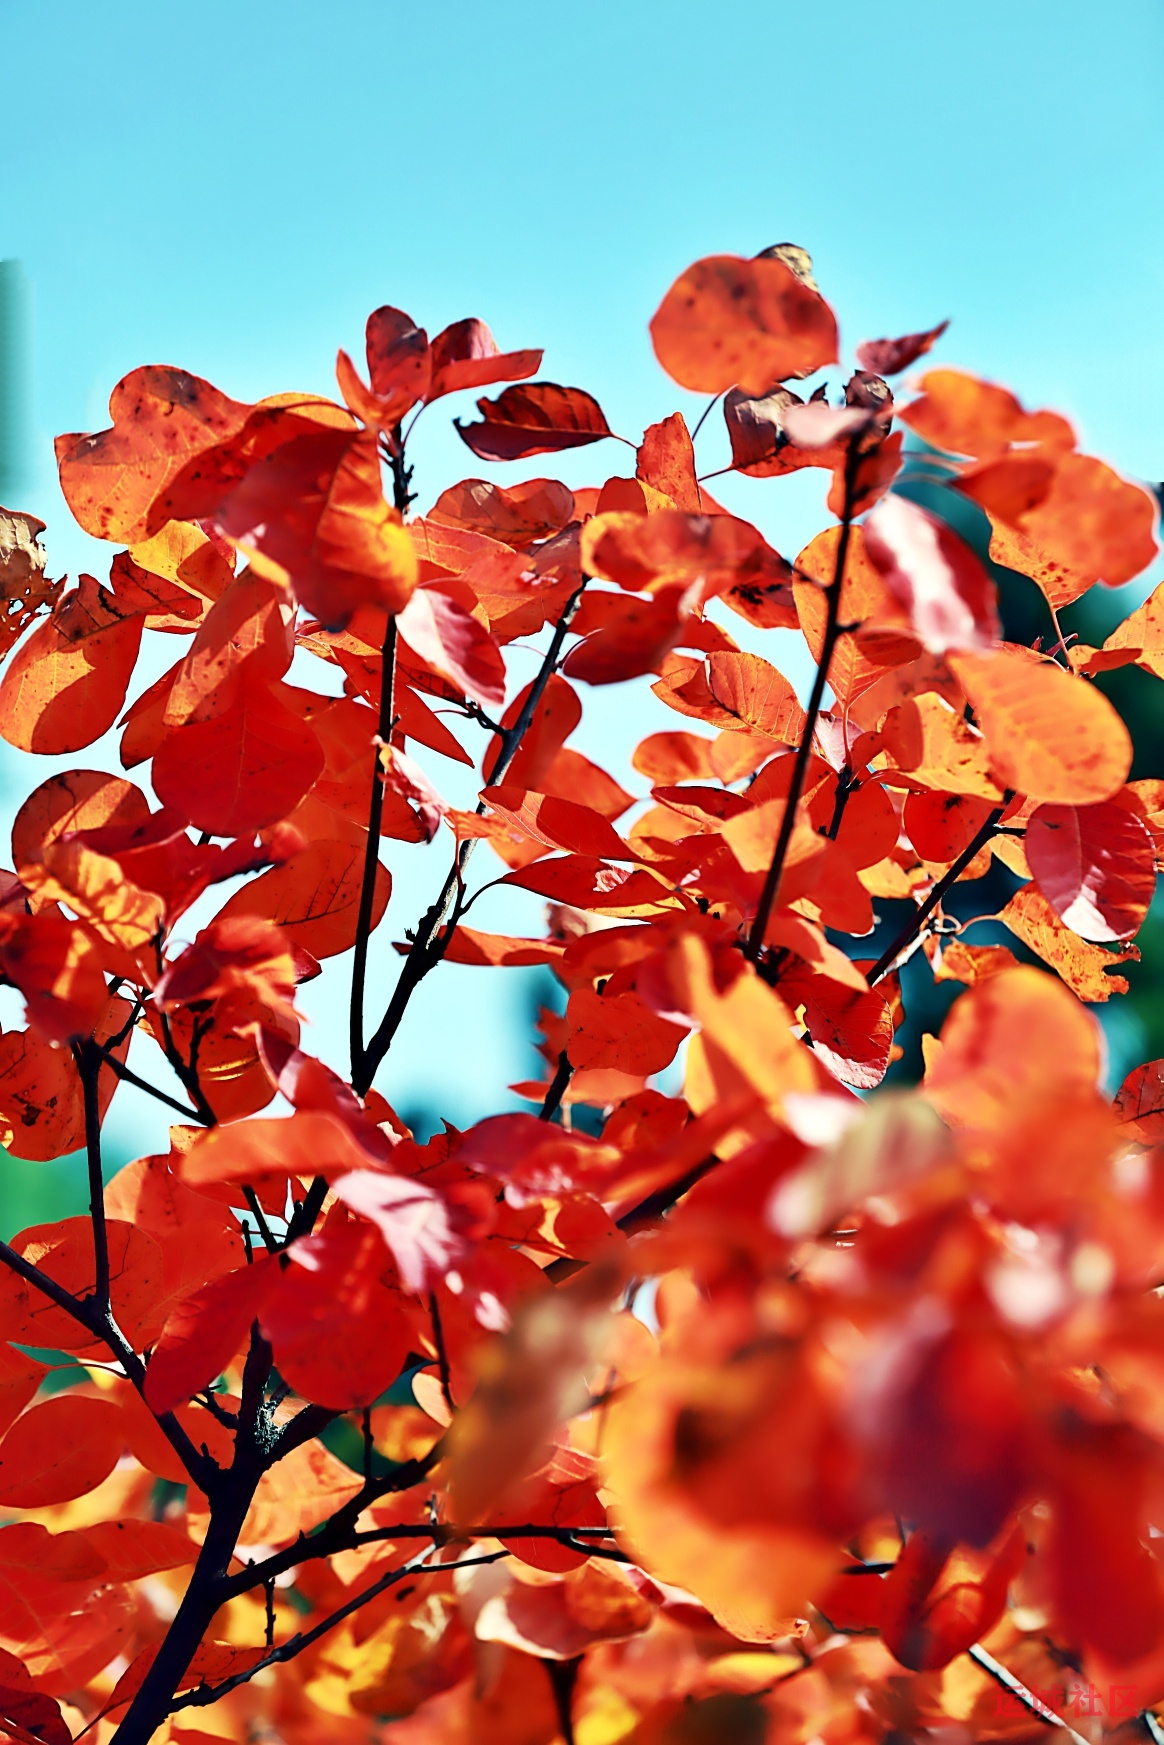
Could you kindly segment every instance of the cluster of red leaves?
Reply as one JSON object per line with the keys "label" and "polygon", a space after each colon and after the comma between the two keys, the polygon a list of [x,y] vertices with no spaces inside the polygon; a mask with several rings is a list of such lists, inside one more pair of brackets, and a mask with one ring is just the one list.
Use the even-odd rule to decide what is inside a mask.
{"label": "cluster of red leaves", "polygon": [[[20,808],[0,893],[0,975],[24,996],[27,1027],[0,1035],[0,1118],[15,1156],[41,1160],[86,1148],[91,1214],[21,1231],[0,1255],[0,1735],[28,1742],[242,1739],[519,1745],[1036,1737],[1040,1704],[1099,1731],[1164,1701],[1164,1302],[1164,1062],[1137,1068],[1112,1104],[1100,1091],[1100,1032],[1083,1003],[1109,999],[1152,899],[1164,838],[1164,782],[1130,780],[1130,736],[1091,676],[1130,661],[1164,677],[1164,609],[1153,596],[1099,649],[1065,647],[1055,612],[1090,587],[1134,578],[1155,555],[1153,499],[1077,448],[1070,425],[966,374],[931,370],[903,406],[885,381],[931,348],[943,329],[863,346],[840,405],[789,388],[837,358],[837,326],[802,250],[784,244],[753,260],[714,256],[681,275],[651,323],[656,354],[677,383],[723,398],[734,468],[761,479],[820,467],[835,521],[791,562],[707,495],[678,412],[645,431],[633,473],[588,490],[465,479],[412,519],[406,420],[444,394],[509,382],[459,433],[477,457],[503,461],[588,445],[612,434],[591,395],[531,377],[540,352],[501,353],[479,321],[428,336],[391,307],[368,320],[367,380],[339,353],[340,404],[300,394],[245,405],[175,368],[138,369],[114,389],[110,430],[59,439],[62,489],[83,528],[118,545],[107,582],[48,583],[35,520],[0,511],[5,652],[0,733],[28,752],[75,753],[119,724],[122,767],[151,766],[152,797],[128,778],[83,767],[42,782]],[[372,1084],[418,983],[442,962],[549,966],[568,997],[544,1022],[545,1080],[517,1088],[538,1105],[419,1143]],[[948,455],[956,488],[989,515],[991,558],[1034,579],[1048,602],[1048,651],[1001,642],[993,573],[949,527],[892,489],[904,444],[899,422]],[[371,1038],[363,1030],[367,945],[391,894],[380,846],[440,837],[453,852],[447,882],[402,948],[400,979]],[[638,796],[567,744],[591,689],[644,675],[683,723],[634,749]],[[913,1092],[879,1094],[903,1015],[897,969],[919,947],[938,977],[966,984]],[[296,986],[354,947],[350,1080],[301,1050]],[[102,1189],[100,1121],[127,1076],[179,1113],[167,1154],[138,1158]],[[512,938],[464,925],[471,855],[485,841],[507,884],[549,901],[544,933]],[[971,944],[941,908],[952,885],[985,877],[997,857],[1018,883],[996,922],[1016,944]],[[818,665],[807,704],[775,665],[731,636],[797,629]],[[476,809],[449,806],[413,752],[479,769]],[[145,630],[186,639],[164,675],[128,701]],[[136,1033],[174,1070],[174,1097],[126,1063]],[[179,924],[218,884],[243,877],[190,944]],[[874,962],[875,903],[897,899],[908,922]],[[537,677],[514,692],[505,651],[536,638]],[[682,1053],[682,1093],[653,1083]]]}

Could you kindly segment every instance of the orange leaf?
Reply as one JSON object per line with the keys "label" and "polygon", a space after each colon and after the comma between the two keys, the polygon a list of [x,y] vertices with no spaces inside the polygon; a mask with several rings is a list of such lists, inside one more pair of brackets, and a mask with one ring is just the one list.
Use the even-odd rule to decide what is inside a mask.
{"label": "orange leaf", "polygon": [[[1153,532],[1157,511],[1151,493],[1120,478],[1113,470],[1094,457],[1072,453],[1059,456],[1047,490],[1031,508],[999,516],[1011,524],[1009,540],[997,525],[991,544],[991,557],[1034,577],[1055,606],[1069,602],[1098,580],[1113,588],[1135,578],[1150,564],[1158,551]],[[973,478],[963,483],[968,495],[980,495]],[[994,516],[1001,513],[994,503],[986,503]]]}
{"label": "orange leaf", "polygon": [[77,521],[92,536],[130,544],[149,535],[149,513],[156,497],[196,455],[238,434],[253,408],[226,397],[204,380],[167,366],[147,366],[131,372],[114,388],[109,405],[114,428],[91,435],[65,435],[55,439],[62,491]]}
{"label": "orange leaf", "polygon": [[883,377],[901,372],[923,355],[931,350],[934,344],[947,330],[950,322],[944,320],[934,328],[923,332],[912,333],[896,339],[885,339],[863,342],[857,347],[856,356],[862,370]]}
{"label": "orange leaf", "polygon": [[1011,932],[1053,968],[1080,999],[1088,1001],[1105,1001],[1113,995],[1128,992],[1128,982],[1124,977],[1107,973],[1112,967],[1138,960],[1139,952],[1134,946],[1120,954],[1083,940],[1062,921],[1035,885],[1028,885],[1015,894],[997,917]]}
{"label": "orange leaf", "polygon": [[720,651],[711,653],[707,660],[708,685],[712,698],[744,727],[786,744],[798,744],[804,729],[804,714],[791,683],[772,665],[757,655],[745,652]]}
{"label": "orange leaf", "polygon": [[155,1344],[147,1367],[144,1391],[146,1402],[157,1415],[169,1411],[210,1385],[239,1351],[273,1281],[271,1257],[259,1254],[251,1264],[223,1274],[186,1296],[172,1309]]}
{"label": "orange leaf", "polygon": [[506,821],[548,848],[558,848],[573,853],[623,860],[636,858],[606,819],[592,808],[563,799],[531,792],[507,785],[483,789],[482,795],[498,818]]}
{"label": "orange leaf", "polygon": [[549,1438],[557,1425],[587,1401],[586,1374],[598,1356],[607,1328],[613,1299],[621,1285],[621,1270],[615,1261],[592,1262],[578,1278],[526,1300],[518,1308],[508,1332],[481,1348],[477,1361],[478,1383],[469,1403],[455,1418],[449,1432],[450,1466],[448,1484],[451,1516],[459,1525],[477,1523],[535,1468],[544,1464]]}
{"label": "orange leaf", "polygon": [[651,1011],[633,991],[599,994],[582,987],[571,993],[566,1014],[568,1029],[566,1051],[574,1069],[614,1067],[629,1073],[647,1075],[661,1071],[672,1061],[686,1031]]}
{"label": "orange leaf", "polygon": [[944,1666],[987,1634],[1005,1609],[1009,1584],[1018,1575],[1026,1559],[1025,1534],[1016,1525],[993,1556],[958,1547],[953,1550],[920,1530],[911,1536],[886,1582],[881,1627],[886,1644],[902,1664],[916,1671],[932,1671]]}
{"label": "orange leaf", "polygon": [[401,311],[388,305],[373,311],[366,322],[366,352],[371,382],[371,393],[360,380],[347,354],[340,350],[337,361],[337,377],[347,405],[367,424],[391,434],[401,419],[427,391],[431,375],[431,353],[426,333]]}
{"label": "orange leaf", "polygon": [[[32,1029],[0,1034],[0,1120],[11,1129],[5,1145],[13,1156],[41,1162],[61,1157],[79,1149],[85,1141],[84,1087],[69,1049],[53,1044]],[[124,1025],[131,1009],[126,1001],[113,998],[97,1027],[98,1040],[106,1040]],[[99,1104],[103,1117],[118,1084],[114,1073],[102,1073],[99,1085]],[[128,1037],[114,1052],[123,1060],[130,1044]]]}
{"label": "orange leaf", "polygon": [[676,413],[647,429],[637,453],[636,477],[667,497],[676,508],[693,513],[702,512],[704,506],[696,474],[692,441],[682,414]]}
{"label": "orange leaf", "polygon": [[504,700],[505,670],[501,654],[483,626],[458,601],[435,586],[417,588],[397,618],[399,633],[416,656],[467,696],[490,708],[499,705]]}
{"label": "orange leaf", "polygon": [[1025,1104],[1094,1094],[1100,1075],[1099,1027],[1065,988],[1036,968],[1021,966],[977,983],[956,1001],[942,1031],[940,1048],[926,1067],[925,1094],[949,1123],[984,1135],[1000,1132]]}
{"label": "orange leaf", "polygon": [[1040,446],[1055,453],[1074,448],[1074,433],[1066,420],[1051,412],[1026,413],[1009,391],[952,369],[929,371],[921,381],[922,397],[899,411],[899,417],[928,442],[949,452],[988,460],[1005,452],[1012,443]]}
{"label": "orange leaf", "polygon": [[[132,1343],[147,1339],[157,1327],[156,1307],[166,1296],[161,1252],[151,1236],[126,1222],[111,1218],[106,1220],[112,1305],[117,1322]],[[0,1274],[0,1335],[26,1344],[90,1355],[105,1349],[102,1340],[13,1272]],[[96,1274],[92,1225],[87,1217],[72,1217],[50,1224],[29,1227],[11,1239],[17,1252],[75,1295],[83,1298],[93,1292]]]}
{"label": "orange leaf", "polygon": [[[392,1265],[380,1234],[366,1223],[329,1221],[320,1233],[294,1243],[289,1251],[292,1265],[277,1275],[259,1312],[264,1333],[271,1342],[280,1372],[301,1397],[340,1411],[369,1406],[400,1375],[416,1337],[405,1299],[394,1278]],[[379,1178],[390,1184],[402,1178]]]}
{"label": "orange leaf", "polygon": [[219,525],[251,558],[253,566],[275,583],[290,584],[304,607],[329,628],[342,628],[358,607],[375,604],[395,613],[406,603],[418,579],[415,550],[398,512],[385,502],[374,433],[332,429],[296,437],[254,464],[216,510]]}
{"label": "orange leaf", "polygon": [[0,681],[0,733],[10,743],[25,751],[55,754],[74,751],[90,744],[112,726],[124,702],[139,650],[144,618],[125,614],[115,600],[92,576],[83,575],[77,588],[59,598],[48,620],[38,625],[17,650]]}
{"label": "orange leaf", "polygon": [[828,304],[781,260],[723,255],[700,259],[674,282],[651,322],[651,335],[658,361],[679,385],[703,393],[717,394],[737,384],[752,394],[761,394],[783,379],[809,374],[837,358],[837,325]]}
{"label": "orange leaf", "polygon": [[198,1135],[179,1161],[182,1179],[196,1188],[220,1182],[286,1181],[290,1176],[311,1176],[317,1173],[330,1177],[369,1166],[375,1159],[360,1146],[349,1125],[336,1114],[325,1109],[302,1109],[292,1116],[228,1122]]}
{"label": "orange leaf", "polygon": [[57,910],[49,908],[36,915],[16,915],[9,911],[0,911],[0,969],[25,997],[29,1025],[51,1041],[63,1042],[92,1033],[106,1008],[108,997],[100,950],[80,923],[67,921]]}
{"label": "orange leaf", "polygon": [[680,584],[694,591],[693,605],[735,588],[754,589],[787,584],[791,576],[789,566],[750,523],[725,514],[694,514],[666,508],[651,516],[607,512],[592,518],[583,529],[581,555],[584,570],[631,592],[654,591]]}
{"label": "orange leaf", "polygon": [[1005,785],[1036,800],[1080,806],[1111,798],[1126,781],[1133,754],[1128,730],[1110,702],[1087,681],[1015,648],[1005,647],[990,654],[952,653],[949,661],[976,714],[987,743],[993,772]]}
{"label": "orange leaf", "polygon": [[202,624],[185,659],[178,665],[162,717],[167,727],[212,719],[233,705],[244,672],[249,683],[270,683],[282,677],[290,665],[294,648],[292,626],[294,608],[284,591],[249,570],[231,581]]}
{"label": "orange leaf", "polygon": [[151,815],[145,795],[131,782],[100,770],[71,770],[48,778],[25,799],[16,816],[12,831],[13,863],[18,868],[43,861],[45,847],[64,834],[112,825],[132,826],[144,823]]}
{"label": "orange leaf", "polygon": [[424,396],[426,404],[447,394],[503,381],[511,381],[532,375],[540,368],[544,354],[539,348],[501,354],[488,326],[477,318],[468,318],[451,324],[436,336],[431,343],[432,374],[430,384]]}
{"label": "orange leaf", "polygon": [[1127,1075],[1115,1097],[1114,1107],[1125,1136],[1146,1145],[1159,1144],[1164,1138],[1164,1061],[1157,1060],[1140,1065]]}

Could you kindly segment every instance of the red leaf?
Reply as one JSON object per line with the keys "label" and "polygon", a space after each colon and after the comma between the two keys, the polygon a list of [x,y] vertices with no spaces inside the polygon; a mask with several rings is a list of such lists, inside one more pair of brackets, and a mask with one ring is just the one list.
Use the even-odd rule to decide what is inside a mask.
{"label": "red leaf", "polygon": [[505,671],[503,658],[485,628],[461,604],[435,586],[418,588],[397,618],[398,632],[415,655],[471,698],[488,707],[496,707],[504,701]]}
{"label": "red leaf", "polygon": [[124,703],[141,642],[143,616],[125,613],[116,599],[91,576],[83,575],[77,588],[59,598],[49,619],[37,625],[9,662],[0,685],[0,734],[18,749],[45,754],[67,753],[91,744],[113,725]]}
{"label": "red leaf", "polygon": [[543,353],[541,349],[503,353],[499,351],[488,326],[479,320],[470,318],[452,324],[435,337],[431,346],[432,373],[430,385],[423,397],[427,404],[450,393],[503,381],[512,381],[533,375],[542,364]]}
{"label": "red leaf", "polygon": [[1114,1107],[1124,1135],[1146,1145],[1158,1144],[1164,1140],[1164,1061],[1157,1060],[1142,1064],[1127,1075],[1115,1097]]}
{"label": "red leaf", "polygon": [[1044,896],[1066,925],[1086,939],[1099,941],[1131,938],[1143,922],[1155,893],[1155,851],[1151,836],[1143,821],[1114,800],[1089,806],[1042,805],[1035,810],[1027,825],[1024,844],[1031,871]]}
{"label": "red leaf", "polygon": [[393,1285],[391,1262],[378,1231],[356,1221],[338,1222],[333,1216],[319,1233],[294,1243],[289,1250],[290,1266],[278,1272],[261,1312],[262,1331],[271,1342],[280,1371],[300,1395],[330,1409],[347,1410],[370,1405],[398,1377],[416,1337],[402,1293]]}
{"label": "red leaf", "polygon": [[284,706],[270,686],[258,685],[242,689],[235,704],[221,715],[175,728],[165,736],[153,760],[153,782],[159,798],[202,830],[214,835],[235,837],[250,834],[284,819],[310,789],[324,767],[324,752],[313,729]]}
{"label": "red leaf", "polygon": [[863,342],[857,347],[856,356],[862,370],[883,377],[898,373],[907,368],[921,356],[930,351],[934,344],[945,332],[949,325],[948,319],[929,331],[908,334],[897,339],[885,339]]}
{"label": "red leaf", "polygon": [[583,390],[549,383],[535,383],[528,386],[507,388],[495,401],[479,400],[477,404],[484,422],[466,425],[454,419],[455,427],[465,443],[481,459],[493,461],[513,460],[590,444],[612,434],[597,400]]}

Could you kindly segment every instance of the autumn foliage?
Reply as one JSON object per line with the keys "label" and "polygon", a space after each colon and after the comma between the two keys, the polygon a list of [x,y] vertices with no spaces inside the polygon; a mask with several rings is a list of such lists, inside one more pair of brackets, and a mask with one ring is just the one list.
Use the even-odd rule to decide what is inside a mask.
{"label": "autumn foliage", "polygon": [[[1164,1689],[1164,1061],[1140,1065],[1111,1101],[1092,1004],[1120,993],[1164,852],[1164,780],[1131,780],[1130,732],[1095,678],[1129,662],[1164,678],[1164,606],[1153,594],[1097,649],[1065,636],[1058,613],[1089,590],[1135,579],[1156,555],[1154,498],[1078,448],[1069,422],[948,366],[891,389],[945,329],[863,344],[839,401],[805,383],[841,355],[837,323],[802,249],[782,244],[753,260],[716,255],[680,275],[650,323],[657,358],[678,385],[719,399],[732,461],[772,520],[785,474],[818,468],[829,523],[793,560],[709,495],[679,412],[626,445],[588,392],[539,379],[540,351],[502,352],[476,319],[429,336],[391,306],[368,318],[366,361],[338,354],[339,400],[286,393],[249,405],[172,366],[138,368],[113,389],[110,429],[57,439],[62,490],[80,526],[114,547],[106,580],[50,581],[34,517],[0,511],[0,734],[26,753],[74,755],[117,728],[123,774],[80,765],[40,782],[20,806],[0,887],[0,976],[24,997],[25,1026],[0,1035],[0,1123],[13,1156],[38,1162],[78,1151],[90,1214],[24,1230],[0,1248],[0,1736],[51,1745],[270,1739],[293,1745],[683,1745],[1040,1738],[1048,1709],[1085,1737],[1142,1737]],[[471,1128],[418,1139],[374,1085],[420,983],[442,964],[548,967],[563,997],[542,1019],[543,1077]],[[621,440],[622,472],[576,491],[553,479],[414,481],[407,436],[424,408],[470,391],[456,428],[478,461],[508,462]],[[633,747],[634,793],[568,743],[586,709],[617,714],[615,683],[639,679],[677,717]],[[913,956],[960,992],[915,1088],[881,1090],[904,1015],[899,970]],[[168,1106],[170,1145],[103,1180],[102,1119],[126,1078]],[[352,1012],[347,1077],[309,1053],[296,990],[332,974]],[[921,444],[983,518],[979,550],[895,481]],[[437,842],[445,875],[419,919],[396,912],[390,874],[414,844]],[[1000,599],[1015,571],[1042,590],[1046,631],[1037,647],[1003,641]],[[806,698],[760,649],[775,629],[803,637],[816,669]],[[528,894],[525,936],[486,931],[490,881]],[[955,884],[1000,885],[1012,894],[970,924],[945,907]],[[393,987],[368,970],[368,935],[386,919],[400,956]],[[472,809],[441,797],[450,763],[475,770]],[[135,681],[143,645],[176,654],[153,682]]]}

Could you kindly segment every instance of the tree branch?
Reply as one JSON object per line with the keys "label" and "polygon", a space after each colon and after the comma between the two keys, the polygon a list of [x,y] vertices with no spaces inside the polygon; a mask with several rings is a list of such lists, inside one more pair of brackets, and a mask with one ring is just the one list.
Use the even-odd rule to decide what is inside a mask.
{"label": "tree branch", "polygon": [[95,1277],[93,1298],[103,1318],[110,1316],[110,1267],[105,1207],[101,1144],[101,1114],[99,1102],[99,1078],[102,1061],[100,1052],[87,1040],[74,1046],[74,1058],[82,1081],[90,1214],[94,1245]]}
{"label": "tree branch", "polygon": [[[363,1096],[388,1051],[417,986],[444,956],[456,921],[456,906],[463,890],[463,877],[477,839],[471,838],[462,842],[438,898],[423,915],[384,1017],[363,1054],[360,1072],[353,1077],[353,1088]],[[493,785],[502,781],[532,721],[550,678],[556,669],[566,637],[588,579],[584,577],[570,597],[557,624],[526,701],[512,727],[505,731],[490,780]],[[477,813],[485,811],[485,802],[478,801]],[[444,927],[451,914],[452,925]]]}
{"label": "tree branch", "polygon": [[174,1699],[168,1712],[172,1714],[186,1707],[209,1706],[231,1691],[248,1682],[261,1671],[294,1658],[335,1627],[383,1593],[409,1576],[424,1573],[446,1573],[453,1570],[496,1562],[510,1554],[502,1550],[450,1564],[428,1564],[426,1560],[433,1554],[430,1547],[399,1568],[390,1572],[322,1620],[310,1630],[295,1634],[251,1667],[215,1685],[203,1685]]}
{"label": "tree branch", "polygon": [[820,713],[834,649],[840,633],[840,606],[845,566],[851,537],[856,481],[861,456],[857,436],[848,442],[845,465],[843,513],[832,581],[826,589],[826,623],[821,652],[807,707],[804,731],[797,750],[784,810],[771,862],[745,949],[746,955],[755,963],[759,958],[795,826],[797,812],[805,781],[817,719]]}
{"label": "tree branch", "polygon": [[554,1076],[548,1088],[541,1108],[537,1119],[550,1122],[560,1107],[564,1094],[570,1083],[574,1070],[565,1048],[559,1052],[557,1068]]}
{"label": "tree branch", "polygon": [[[174,1038],[168,1014],[161,1012],[159,1016],[163,1039],[163,1052],[197,1110],[196,1118],[205,1126],[217,1126],[217,1117],[202,1092],[196,1064],[201,1038],[196,1021],[193,1034],[191,1060],[186,1062]],[[159,951],[159,973],[162,966]]]}
{"label": "tree branch", "polygon": [[358,912],[349,1009],[349,1036],[351,1071],[354,1079],[361,1072],[364,1058],[364,1009],[367,960],[379,856],[379,846],[384,797],[384,772],[381,766],[381,748],[389,745],[394,715],[395,673],[397,638],[396,616],[390,613],[381,652],[381,687],[368,819],[368,831]]}
{"label": "tree branch", "polygon": [[871,987],[893,968],[900,955],[918,935],[928,917],[939,904],[983,846],[989,841],[1013,796],[1008,789],[1000,806],[993,810],[968,845],[931,889],[929,894],[868,972],[866,978]]}
{"label": "tree branch", "polygon": [[188,1121],[205,1125],[214,1124],[196,1109],[182,1104],[141,1077],[115,1055],[111,1054],[107,1046],[95,1043],[94,1047],[100,1054],[103,1064],[108,1065],[118,1078],[135,1086]]}

